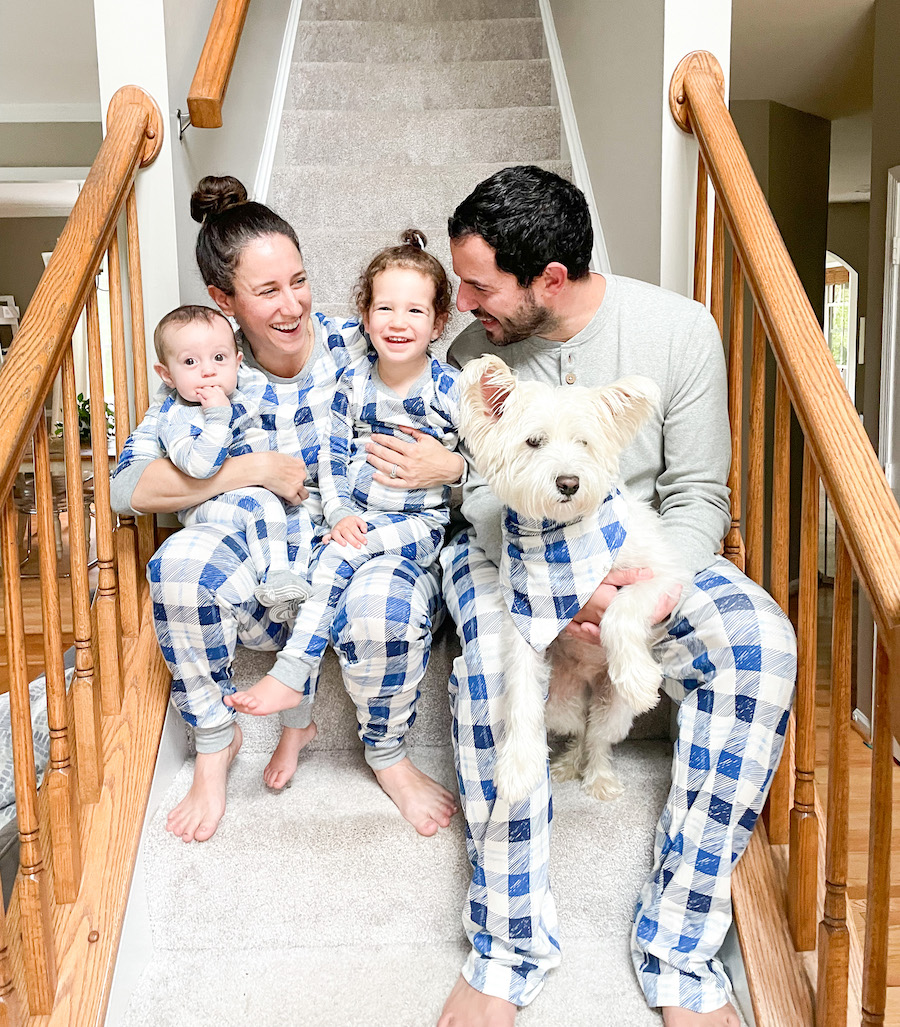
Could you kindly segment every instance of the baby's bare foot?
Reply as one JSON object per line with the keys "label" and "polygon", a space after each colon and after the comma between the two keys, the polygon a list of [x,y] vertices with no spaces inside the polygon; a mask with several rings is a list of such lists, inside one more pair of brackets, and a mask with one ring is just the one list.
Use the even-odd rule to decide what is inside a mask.
{"label": "baby's bare foot", "polygon": [[458,808],[453,796],[442,786],[416,768],[406,756],[400,762],[374,772],[380,786],[396,805],[405,819],[423,836],[433,836],[440,828],[449,826],[450,819]]}
{"label": "baby's bare foot", "polygon": [[235,724],[233,739],[228,747],[215,753],[197,753],[192,786],[185,797],[170,813],[165,828],[185,842],[208,840],[214,834],[225,811],[227,771],[241,747],[242,735],[240,728]]}
{"label": "baby's bare foot", "polygon": [[740,1027],[741,1021],[732,1004],[728,1003],[721,1008],[709,1013],[699,1013],[679,1007],[662,1007],[663,1020],[665,1027]]}
{"label": "baby's bare foot", "polygon": [[513,1027],[518,1008],[511,1002],[479,992],[473,988],[460,976],[447,999],[436,1027]]}
{"label": "baby's bare foot", "polygon": [[303,693],[295,690],[270,675],[266,675],[248,690],[239,691],[225,696],[222,702],[242,713],[258,716],[264,716],[298,706],[304,699]]}
{"label": "baby's bare foot", "polygon": [[317,736],[317,725],[313,722],[305,728],[295,728],[284,726],[279,742],[263,773],[264,782],[270,788],[279,791],[288,785],[297,768],[300,751]]}

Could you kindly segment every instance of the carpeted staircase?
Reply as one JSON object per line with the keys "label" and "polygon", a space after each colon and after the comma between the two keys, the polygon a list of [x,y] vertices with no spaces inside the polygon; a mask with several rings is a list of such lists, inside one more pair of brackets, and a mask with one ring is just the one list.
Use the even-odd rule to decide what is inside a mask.
{"label": "carpeted staircase", "polygon": [[[292,787],[279,795],[267,791],[260,776],[279,734],[277,719],[242,718],[246,740],[229,779],[228,809],[217,834],[206,844],[185,845],[164,832],[165,815],[188,789],[194,764],[189,759],[147,823],[142,858],[154,955],[113,1027],[197,1027],[257,1024],[261,1027],[427,1027],[434,1024],[466,954],[460,915],[469,876],[461,815],[434,839],[419,838],[380,790],[363,760],[352,707],[341,686],[337,663],[330,654],[315,715],[321,733],[304,753]],[[449,270],[446,216],[477,182],[502,165],[533,161],[568,176],[536,0],[304,0],[270,203],[298,228],[318,310],[343,315],[349,311],[351,286],[371,254],[411,225],[423,229]],[[520,1015],[522,1025],[584,1027],[660,1025],[660,1016],[646,1007],[630,964],[629,939],[633,903],[650,865],[655,822],[668,788],[667,711],[662,708],[638,725],[646,740],[622,744],[615,755],[626,793],[613,804],[588,799],[574,783],[554,787],[553,884],[559,909],[564,960],[535,1004]],[[455,791],[446,682],[459,645],[446,624],[435,644],[410,742],[413,762]],[[273,656],[240,651],[234,683],[244,688],[267,671]],[[469,318],[457,316],[446,334],[453,336]]]}

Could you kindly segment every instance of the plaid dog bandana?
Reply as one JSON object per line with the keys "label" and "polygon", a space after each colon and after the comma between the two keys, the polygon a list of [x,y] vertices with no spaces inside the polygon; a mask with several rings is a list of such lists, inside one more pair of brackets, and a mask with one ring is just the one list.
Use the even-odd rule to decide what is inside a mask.
{"label": "plaid dog bandana", "polygon": [[626,503],[620,492],[616,490],[609,494],[597,510],[579,521],[567,524],[523,518],[507,507],[504,524],[504,546],[500,568],[500,584],[505,603],[520,634],[536,652],[543,652],[556,638],[584,605],[609,572],[626,538]]}

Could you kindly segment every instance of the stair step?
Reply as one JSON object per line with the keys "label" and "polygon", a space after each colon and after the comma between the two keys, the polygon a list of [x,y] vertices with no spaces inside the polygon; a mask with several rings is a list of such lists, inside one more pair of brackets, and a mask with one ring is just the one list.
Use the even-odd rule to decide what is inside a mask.
{"label": "stair step", "polygon": [[394,0],[305,0],[301,16],[304,21],[341,20],[391,22],[464,21],[498,18],[535,18],[539,16],[538,0],[455,0],[449,3],[445,0],[403,0],[402,4]]}
{"label": "stair step", "polygon": [[[408,943],[360,948],[323,943],[316,946],[299,946],[277,954],[262,953],[246,947],[227,951],[227,973],[220,959],[210,959],[208,953],[179,953],[174,977],[172,961],[160,956],[144,972],[127,1012],[127,1027],[244,1027],[248,1022],[273,1027],[421,1027],[435,1023],[467,953],[463,942],[431,944],[426,947]],[[564,962],[551,975],[536,1002],[518,1013],[516,1027],[624,1025],[631,1027],[660,1027],[662,1020],[657,1011],[648,1009],[632,969],[626,942],[563,941]]]}
{"label": "stair step", "polygon": [[[433,839],[418,836],[380,789],[359,753],[333,753],[305,755],[291,788],[278,795],[268,792],[261,780],[266,756],[240,755],[230,770],[227,813],[209,843],[186,845],[164,831],[165,815],[189,787],[193,766],[188,760],[151,821],[146,834],[147,895],[155,949],[160,953],[221,952],[239,948],[273,950],[291,946],[313,932],[319,945],[388,945],[398,940],[419,945],[456,942],[460,931],[459,916],[470,876],[461,815]],[[626,793],[612,804],[591,799],[574,783],[554,786],[553,885],[565,939],[607,940],[624,947],[636,896],[651,864],[655,822],[669,788],[670,743],[629,742],[617,747],[615,759]],[[418,750],[415,763],[452,790],[455,778],[450,748]]]}
{"label": "stair step", "polygon": [[509,18],[453,22],[441,21],[397,23],[366,21],[304,21],[300,22],[293,58],[302,61],[355,61],[367,64],[402,61],[414,62],[471,60],[474,56],[495,60],[532,59],[544,56],[544,35],[540,18]]}
{"label": "stair step", "polygon": [[[396,242],[400,231],[409,226],[441,225],[440,235],[446,236],[447,219],[459,203],[484,179],[509,164],[503,163],[451,165],[380,165],[368,164],[337,166],[298,164],[283,164],[274,169],[269,196],[272,206],[299,231],[302,245],[307,233],[314,230],[352,230],[363,227],[368,231],[383,231],[384,245]],[[566,178],[571,178],[571,165],[562,161],[540,161],[541,166]]]}
{"label": "stair step", "polygon": [[340,165],[413,163],[427,165],[504,161],[512,163],[527,163],[560,159],[560,112],[554,107],[525,107],[483,110],[462,109],[430,111],[423,115],[415,112],[332,110],[287,112],[282,119],[279,164],[289,155],[320,154],[325,148],[332,164]]}
{"label": "stair step", "polygon": [[545,106],[551,103],[551,78],[549,61],[544,59],[528,60],[482,61],[373,64],[321,62],[294,62],[285,110],[314,109],[426,110],[444,108],[479,108]]}

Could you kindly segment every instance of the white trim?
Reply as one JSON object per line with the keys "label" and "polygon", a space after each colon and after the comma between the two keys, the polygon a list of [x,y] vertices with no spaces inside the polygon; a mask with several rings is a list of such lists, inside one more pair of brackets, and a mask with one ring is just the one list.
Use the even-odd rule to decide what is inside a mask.
{"label": "white trim", "polygon": [[50,205],[34,204],[17,206],[0,203],[0,219],[15,218],[54,217],[68,218],[71,213],[73,205]]}
{"label": "white trim", "polygon": [[898,442],[895,438],[897,411],[896,412],[895,379],[900,343],[900,311],[897,300],[900,295],[900,267],[892,261],[892,241],[900,236],[900,165],[888,170],[887,208],[885,222],[885,252],[884,275],[879,430],[879,459],[886,472],[891,487],[896,493],[900,486],[898,478]]}
{"label": "white trim", "polygon": [[100,122],[102,118],[100,102],[94,103],[24,103],[0,104],[0,122],[13,123],[61,122],[76,122],[83,123]]}
{"label": "white trim", "polygon": [[826,267],[842,266],[849,274],[848,334],[847,379],[845,385],[852,401],[855,403],[856,399],[857,350],[858,346],[857,328],[858,284],[859,276],[856,270],[838,255],[830,250],[826,250]]}
{"label": "white trim", "polygon": [[276,75],[265,135],[253,187],[252,197],[259,202],[266,203],[272,175],[283,110],[289,82],[293,52],[299,24],[302,0],[291,0]]}
{"label": "white trim", "polygon": [[588,169],[582,146],[562,55],[549,0],[539,0],[539,6],[563,127],[573,171],[574,182],[584,193],[589,206],[594,236],[593,256],[592,263],[595,271],[606,272],[611,271],[606,244],[593,193]]}
{"label": "white trim", "polygon": [[0,167],[0,183],[50,182],[65,181],[76,181],[82,184],[90,171],[90,167]]}
{"label": "white trim", "polygon": [[[854,709],[852,715],[852,719],[862,730],[868,740],[870,747],[872,743],[872,726],[869,718],[858,709]],[[900,761],[900,744],[895,737],[893,740],[893,755],[895,760]]]}

